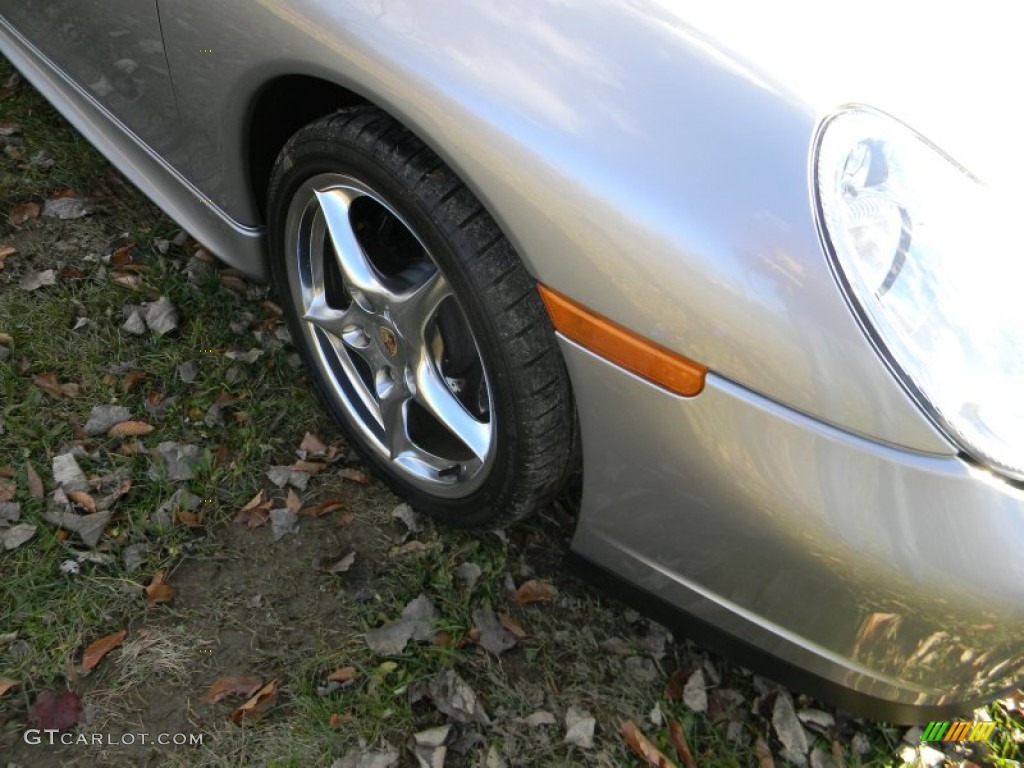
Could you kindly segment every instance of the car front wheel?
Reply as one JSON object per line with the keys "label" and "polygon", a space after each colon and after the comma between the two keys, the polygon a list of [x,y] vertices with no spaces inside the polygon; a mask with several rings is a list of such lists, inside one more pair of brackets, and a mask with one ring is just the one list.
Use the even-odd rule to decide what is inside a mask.
{"label": "car front wheel", "polygon": [[444,522],[467,527],[505,525],[550,500],[561,488],[571,468],[574,423],[567,375],[535,284],[487,211],[455,174],[414,135],[376,107],[359,106],[316,121],[293,135],[278,157],[269,187],[268,217],[272,271],[293,336],[322,399],[368,463],[406,500]]}

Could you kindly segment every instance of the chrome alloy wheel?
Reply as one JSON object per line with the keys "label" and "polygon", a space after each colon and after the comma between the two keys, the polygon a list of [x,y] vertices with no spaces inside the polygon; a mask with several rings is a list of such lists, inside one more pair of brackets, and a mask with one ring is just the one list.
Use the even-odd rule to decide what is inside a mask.
{"label": "chrome alloy wheel", "polygon": [[494,459],[497,440],[491,389],[478,346],[456,296],[424,244],[392,206],[366,184],[341,174],[320,174],[301,185],[289,204],[285,226],[288,290],[302,318],[301,329],[329,386],[330,392],[353,427],[410,482],[429,493],[449,498],[467,496],[482,484]]}

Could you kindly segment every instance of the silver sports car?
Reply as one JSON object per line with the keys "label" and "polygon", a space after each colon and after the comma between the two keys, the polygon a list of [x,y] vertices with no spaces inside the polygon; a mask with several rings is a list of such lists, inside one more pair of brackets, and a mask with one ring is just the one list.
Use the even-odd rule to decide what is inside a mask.
{"label": "silver sports car", "polygon": [[1014,253],[1024,165],[1015,85],[1023,69],[1012,8],[862,1],[855,4],[565,0],[0,0],[0,50],[129,178],[227,263],[275,284],[322,401],[377,473],[415,506],[460,527],[506,525],[544,504],[581,475],[583,501],[571,552],[580,568],[684,632],[812,693],[891,719],[922,720],[993,698],[1020,679],[1024,655],[1024,347],[1023,259]]}

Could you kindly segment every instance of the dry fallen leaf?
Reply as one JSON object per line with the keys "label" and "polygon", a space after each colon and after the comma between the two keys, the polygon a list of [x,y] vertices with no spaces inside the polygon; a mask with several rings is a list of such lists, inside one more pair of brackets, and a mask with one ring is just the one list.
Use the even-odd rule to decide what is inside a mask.
{"label": "dry fallen leaf", "polygon": [[677,670],[672,676],[664,688],[663,695],[667,700],[677,701],[682,699],[685,686],[689,676],[686,670]]}
{"label": "dry fallen leaf", "polygon": [[177,521],[190,528],[198,528],[202,526],[202,515],[187,510],[179,507],[176,512],[176,517]]}
{"label": "dry fallen leaf", "polygon": [[18,252],[16,247],[4,244],[0,244],[0,259],[4,259]]}
{"label": "dry fallen leaf", "polygon": [[125,375],[120,386],[125,393],[130,392],[141,382],[145,379],[145,374],[140,371],[131,371]]}
{"label": "dry fallen leaf", "polygon": [[140,291],[142,288],[142,279],[138,274],[114,269],[111,273],[111,280],[116,284],[134,291]]}
{"label": "dry fallen leaf", "polygon": [[344,507],[346,503],[337,499],[331,499],[319,503],[311,507],[307,507],[300,510],[300,514],[316,517],[321,517],[331,512]]}
{"label": "dry fallen leaf", "polygon": [[665,755],[643,734],[632,720],[628,720],[622,726],[620,732],[626,742],[634,752],[652,768],[675,768],[675,764]]}
{"label": "dry fallen leaf", "polygon": [[39,374],[33,377],[33,382],[49,394],[58,399],[64,399],[77,396],[78,392],[78,385],[70,384],[60,384],[55,374],[51,373]]}
{"label": "dry fallen leaf", "polygon": [[[14,343],[14,338],[10,335],[4,332],[0,332],[0,345],[10,345]],[[0,268],[2,268],[2,264],[0,264]]]}
{"label": "dry fallen leaf", "polygon": [[38,202],[27,202],[15,205],[11,210],[9,214],[9,220],[12,225],[19,225],[30,219],[39,217],[43,207]]}
{"label": "dry fallen leaf", "polygon": [[5,502],[13,499],[17,490],[16,482],[3,479],[0,479],[0,502]]}
{"label": "dry fallen leaf", "polygon": [[228,697],[240,697],[249,698],[262,686],[262,679],[257,677],[222,677],[217,679],[201,698],[205,702],[215,704]]}
{"label": "dry fallen leaf", "polygon": [[130,420],[113,425],[107,432],[107,436],[112,438],[127,437],[144,436],[153,432],[155,427],[142,421]]}
{"label": "dry fallen leaf", "polygon": [[310,432],[306,432],[300,446],[300,450],[305,452],[305,457],[324,457],[328,455],[329,448],[318,436]]}
{"label": "dry fallen leaf", "polygon": [[360,470],[349,468],[342,468],[337,472],[341,478],[362,484],[366,484],[370,482],[368,474]]}
{"label": "dry fallen leaf", "polygon": [[412,553],[419,553],[427,550],[427,545],[419,540],[411,540],[398,547],[396,554],[399,556],[403,556]]}
{"label": "dry fallen leaf", "polygon": [[154,573],[151,583],[146,588],[147,607],[152,607],[159,604],[170,602],[174,597],[176,593],[175,589],[165,582],[165,573],[162,569]]}
{"label": "dry fallen leaf", "polygon": [[348,571],[354,563],[355,559],[355,552],[351,552],[336,562],[325,567],[320,568],[321,572],[326,573],[343,573]]}
{"label": "dry fallen leaf", "polygon": [[523,583],[512,598],[512,602],[520,605],[551,600],[557,595],[557,590],[549,583],[536,580],[530,580]]}
{"label": "dry fallen leaf", "polygon": [[13,680],[5,678],[0,678],[0,697],[4,696],[5,694],[17,685],[17,682]]}
{"label": "dry fallen leaf", "polygon": [[298,514],[302,507],[301,501],[292,489],[289,489],[286,500],[286,507],[294,513]]}
{"label": "dry fallen leaf", "polygon": [[357,669],[351,666],[348,666],[336,669],[328,676],[327,681],[332,682],[344,683],[355,679],[358,675]]}
{"label": "dry fallen leaf", "polygon": [[329,727],[333,729],[338,729],[345,723],[351,721],[351,715],[347,713],[343,714],[337,713],[331,713],[328,722]]}
{"label": "dry fallen leaf", "polygon": [[682,727],[679,722],[672,719],[669,723],[669,740],[676,752],[684,768],[697,768],[697,763],[690,749]]}
{"label": "dry fallen leaf", "polygon": [[262,687],[241,706],[232,713],[231,718],[233,722],[238,723],[244,719],[258,717],[273,703],[278,689],[277,680],[272,680]]}
{"label": "dry fallen leaf", "polygon": [[98,510],[94,499],[89,493],[82,491],[74,491],[66,493],[68,499],[75,504],[83,508],[90,514],[94,513]]}
{"label": "dry fallen leaf", "polygon": [[261,490],[239,511],[233,522],[246,525],[251,529],[264,525],[269,521],[272,502],[268,499],[265,491]]}
{"label": "dry fallen leaf", "polygon": [[754,746],[754,752],[758,760],[759,768],[775,768],[774,758],[768,745],[762,738],[758,738]]}
{"label": "dry fallen leaf", "polygon": [[527,637],[527,632],[518,621],[508,614],[503,612],[498,614],[498,618],[502,626],[518,638],[523,639]]}
{"label": "dry fallen leaf", "polygon": [[31,463],[26,461],[26,470],[27,480],[30,494],[33,498],[40,499],[45,497],[45,489],[42,480]]}
{"label": "dry fallen leaf", "polygon": [[88,646],[84,653],[80,671],[84,672],[95,668],[104,657],[108,653],[122,643],[127,635],[127,630],[123,629],[117,632],[95,641]]}
{"label": "dry fallen leaf", "polygon": [[289,467],[289,469],[305,472],[312,475],[318,474],[320,472],[328,466],[321,462],[317,462],[302,460],[298,460]]}

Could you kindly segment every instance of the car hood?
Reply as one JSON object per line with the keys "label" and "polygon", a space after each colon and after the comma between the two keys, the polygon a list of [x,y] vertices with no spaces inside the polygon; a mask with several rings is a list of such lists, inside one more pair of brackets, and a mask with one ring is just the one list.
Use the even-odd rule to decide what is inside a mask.
{"label": "car hood", "polygon": [[823,4],[818,0],[784,0],[780,3],[751,3],[744,0],[679,5],[671,0],[659,0],[664,12],[676,14],[760,75],[773,87],[784,91],[824,115],[844,104],[855,103],[870,105],[897,117],[945,151],[978,178],[1005,195],[1021,198],[1020,179],[1024,178],[1024,154],[1017,82],[1024,69],[1024,48],[1020,47],[1015,5],[987,2],[951,5],[864,0],[852,5]]}

